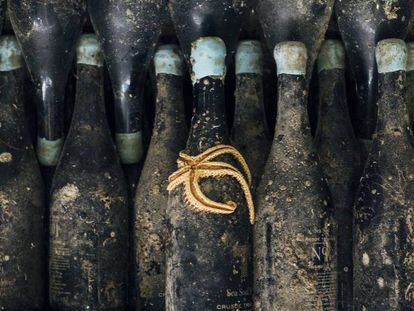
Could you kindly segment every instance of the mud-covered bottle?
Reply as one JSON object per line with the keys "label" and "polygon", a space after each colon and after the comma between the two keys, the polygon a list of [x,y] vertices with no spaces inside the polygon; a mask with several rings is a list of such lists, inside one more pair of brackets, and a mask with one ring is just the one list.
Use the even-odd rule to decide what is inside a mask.
{"label": "mud-covered bottle", "polygon": [[133,165],[139,163],[142,159],[143,154],[142,133],[143,128],[142,111],[142,94],[148,66],[159,35],[161,31],[162,13],[166,8],[166,0],[135,1],[125,0],[114,1],[110,0],[88,0],[89,12],[93,26],[102,46],[108,68],[114,94],[115,134],[115,139],[121,163],[125,165],[131,165],[131,169],[134,169]]}
{"label": "mud-covered bottle", "polygon": [[126,183],[111,136],[105,112],[103,93],[103,58],[96,37],[92,35],[82,35],[77,47],[77,92],[72,122],[53,181],[50,214],[49,286],[50,304],[53,310],[125,310],[127,306],[128,254],[128,200]]}
{"label": "mud-covered bottle", "polygon": [[45,230],[44,221],[45,217],[44,192],[39,167],[33,147],[25,115],[25,77],[24,62],[15,37],[11,36],[1,36],[0,41],[0,184],[0,310],[22,311],[43,310],[46,292],[46,283]]}
{"label": "mud-covered bottle", "polygon": [[37,154],[40,164],[44,166],[56,166],[64,141],[64,130],[63,107],[65,100],[65,92],[69,74],[72,67],[76,43],[82,27],[85,3],[81,0],[36,1],[24,0],[9,0],[8,5],[8,10],[13,29],[19,42],[35,86],[35,99],[37,107],[38,138],[37,143]]}
{"label": "mud-covered bottle", "polygon": [[329,191],[318,160],[310,129],[307,111],[306,70],[307,58],[306,47],[302,42],[290,41],[277,44],[274,50],[274,57],[277,65],[278,87],[277,119],[273,143],[256,196],[257,217],[254,229],[254,249],[255,287],[254,302],[255,310],[336,310],[336,229]]}
{"label": "mud-covered bottle", "polygon": [[414,228],[413,224],[414,206],[414,151],[408,122],[405,95],[405,76],[407,57],[407,50],[404,41],[397,39],[387,39],[379,42],[376,49],[379,89],[377,125],[372,147],[361,181],[356,201],[355,211],[354,266],[354,304],[355,310],[412,310],[414,303]]}
{"label": "mud-covered bottle", "polygon": [[326,40],[322,45],[318,59],[319,99],[319,114],[315,140],[322,169],[327,180],[335,208],[335,217],[337,224],[337,247],[338,257],[337,262],[338,290],[338,310],[352,310],[353,302],[352,294],[353,268],[352,262],[353,214],[354,200],[362,168],[360,149],[359,143],[355,136],[351,122],[347,103],[345,73],[345,53],[341,42],[336,40]]}
{"label": "mud-covered bottle", "polygon": [[411,130],[413,130],[414,120],[414,42],[408,42],[406,43],[407,47],[407,59],[406,82],[406,101],[409,115],[410,125]]}
{"label": "mud-covered bottle", "polygon": [[251,178],[246,162],[238,151],[231,146],[225,114],[225,101],[224,82],[226,67],[226,55],[229,60],[236,48],[242,15],[241,3],[233,0],[209,0],[201,2],[197,0],[172,0],[169,6],[173,22],[185,56],[191,65],[191,75],[193,84],[194,110],[186,149],[179,154],[177,171],[170,175],[168,189],[170,193],[167,211],[166,276],[166,310],[217,310],[224,309],[252,310],[251,295],[252,272],[251,265],[251,227],[250,222],[254,222],[254,208],[250,192]]}
{"label": "mud-covered bottle", "polygon": [[235,109],[233,125],[231,134],[234,144],[246,159],[252,174],[252,186],[253,192],[259,183],[270,147],[270,143],[265,120],[263,97],[263,65],[262,61],[263,55],[261,43],[255,40],[245,40],[240,42],[237,49],[235,62],[236,70]]}
{"label": "mud-covered bottle", "polygon": [[[223,41],[217,37],[202,37],[193,44],[192,54],[195,108],[186,149],[180,153],[178,171],[170,177],[169,189],[170,193],[167,214],[169,240],[166,247],[166,310],[206,310],[229,309],[252,310],[251,297],[251,270],[250,257],[251,240],[249,217],[249,211],[243,191],[249,190],[245,180],[245,167],[238,168],[241,156],[231,150],[225,114],[223,78],[225,74],[224,62],[226,51]],[[254,221],[252,211],[250,220]]]}
{"label": "mud-covered bottle", "polygon": [[356,108],[356,136],[361,139],[365,159],[371,145],[370,141],[375,128],[376,120],[377,82],[377,73],[375,59],[375,47],[378,41],[387,38],[404,38],[406,34],[408,25],[414,5],[414,1],[410,0],[394,0],[390,1],[382,0],[339,0],[335,2],[335,11],[339,28],[341,33],[350,63],[353,76],[356,82],[356,89],[358,98],[358,102]]}
{"label": "mud-covered bottle", "polygon": [[185,146],[187,135],[187,126],[185,120],[183,94],[183,60],[178,45],[160,45],[156,51],[154,59],[154,64],[156,76],[157,93],[156,98],[156,109],[153,132],[145,163],[142,171],[135,198],[135,250],[137,290],[138,300],[141,304],[141,310],[152,310],[156,311],[165,310],[165,258],[165,251],[164,244],[166,237],[166,226],[165,215],[168,202],[168,178],[176,169],[176,161],[178,154]]}

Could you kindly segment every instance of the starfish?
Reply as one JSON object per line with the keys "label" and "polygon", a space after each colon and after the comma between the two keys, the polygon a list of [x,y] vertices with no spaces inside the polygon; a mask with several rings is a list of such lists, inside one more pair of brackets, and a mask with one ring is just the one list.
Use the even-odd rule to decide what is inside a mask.
{"label": "starfish", "polygon": [[[243,191],[248,206],[249,212],[250,223],[254,224],[254,206],[252,196],[250,191],[251,179],[250,171],[246,162],[241,154],[232,146],[222,144],[213,147],[196,156],[190,156],[181,151],[177,160],[178,170],[169,176],[169,183],[167,190],[170,192],[180,185],[184,184],[184,198],[186,203],[192,208],[198,211],[219,214],[230,214],[234,212],[238,205],[231,200],[224,203],[213,201],[204,194],[200,188],[199,183],[201,179],[209,177],[219,177],[230,176],[236,179]],[[230,154],[239,162],[247,177],[247,182],[245,177],[237,168],[230,164],[219,161],[211,161],[223,154]]]}

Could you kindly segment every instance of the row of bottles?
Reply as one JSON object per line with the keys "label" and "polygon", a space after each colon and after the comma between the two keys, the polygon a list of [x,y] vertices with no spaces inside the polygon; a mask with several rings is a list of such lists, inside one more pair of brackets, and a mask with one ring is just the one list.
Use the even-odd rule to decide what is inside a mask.
{"label": "row of bottles", "polygon": [[[80,34],[86,15],[89,15],[93,27],[101,43],[108,68],[114,96],[115,138],[121,162],[126,168],[130,185],[135,183],[143,157],[144,149],[142,140],[144,127],[142,90],[149,63],[162,27],[169,22],[167,6],[177,32],[190,29],[194,35],[206,32],[211,36],[217,28],[222,30],[216,36],[231,39],[226,33],[238,34],[243,23],[247,24],[252,15],[257,13],[262,24],[264,36],[274,48],[274,43],[289,40],[302,41],[308,49],[307,82],[312,74],[312,67],[332,16],[336,20],[346,48],[357,88],[356,123],[356,133],[367,148],[375,127],[377,91],[377,77],[374,51],[377,41],[388,38],[405,38],[414,4],[412,0],[385,1],[381,0],[351,0],[295,1],[288,7],[284,1],[225,1],[209,0],[199,5],[194,1],[172,1],[158,0],[134,2],[128,1],[106,1],[77,0],[50,2],[19,0],[10,0],[0,2],[0,26],[4,18],[3,10],[7,1],[8,14],[34,82],[38,116],[38,139],[36,148],[41,165],[52,170],[56,165],[64,140],[63,114],[67,83],[73,60],[75,44]],[[234,35],[230,45],[229,55],[234,52],[234,43],[238,35]],[[190,55],[189,47],[184,47],[185,58]],[[210,22],[205,16],[213,16],[218,19]],[[189,10],[176,10],[181,7]]]}
{"label": "row of bottles", "polygon": [[[159,33],[166,4],[161,1],[88,1],[68,1],[63,4],[13,0],[8,2],[10,18],[17,37],[2,37],[0,60],[1,93],[0,128],[0,207],[0,310],[41,310],[47,298],[53,310],[123,310],[134,304],[145,310],[335,310],[338,305],[341,310],[359,309],[390,310],[410,310],[413,302],[413,205],[411,195],[412,140],[405,107],[405,73],[407,66],[407,47],[400,39],[382,40],[376,47],[376,64],[367,65],[379,79],[379,115],[376,133],[360,187],[357,191],[363,160],[350,122],[346,99],[344,48],[339,41],[323,40],[334,6],[333,1],[299,1],[290,7],[280,1],[259,1],[258,12],[269,48],[273,53],[277,68],[277,117],[273,142],[269,141],[263,117],[262,53],[260,43],[252,40],[237,43],[245,8],[230,1],[170,1],[169,10],[191,75],[194,111],[188,135],[184,112],[183,85],[184,65],[177,45],[162,45],[155,51],[156,114],[152,136],[133,204],[130,200],[132,187],[126,186],[125,171],[130,185],[137,183],[138,167],[143,155],[142,93],[144,80]],[[37,154],[41,166],[56,167],[48,203],[44,202],[44,190],[24,114],[23,55],[35,84],[38,116]],[[75,51],[77,55],[76,103],[68,135],[64,140],[62,114],[66,84]],[[228,130],[225,103],[225,81],[227,66],[236,50],[236,107],[232,132]],[[317,66],[320,99],[318,125],[315,139],[311,134],[307,108],[310,76],[319,54]],[[113,142],[105,111],[103,80],[105,58],[114,93],[115,134]],[[84,14],[87,8],[97,35],[80,35]],[[397,10],[388,12],[388,19],[398,23],[404,33],[409,17]],[[134,259],[134,282],[130,277],[130,257]],[[401,38],[404,34],[391,32],[381,36]],[[413,3],[401,1],[407,11],[411,11]],[[342,11],[351,10],[338,0],[336,6],[344,5]],[[345,48],[349,49],[350,39],[345,39]],[[355,192],[358,199],[353,213]]]}
{"label": "row of bottles", "polygon": [[[142,93],[148,66],[161,30],[161,24],[166,18],[166,1],[143,1],[136,3],[129,1],[89,1],[85,0],[53,1],[41,1],[9,0],[7,4],[8,17],[21,47],[35,87],[35,98],[37,114],[37,131],[38,137],[36,145],[37,155],[48,184],[46,186],[48,190],[64,143],[64,114],[68,80],[73,66],[75,47],[81,32],[87,13],[102,46],[113,90],[115,125],[116,129],[115,138],[118,153],[128,178],[128,182],[134,191],[144,151],[143,142]],[[0,17],[4,18],[3,7],[0,2]]]}
{"label": "row of bottles", "polygon": [[[318,62],[320,85],[320,114],[314,149],[306,113],[306,47],[300,42],[286,42],[276,45],[275,58],[278,65],[278,118],[273,145],[256,196],[255,255],[255,310],[287,309],[335,309],[336,295],[343,310],[352,306],[352,214],[353,196],[361,168],[357,142],[351,127],[346,104],[344,76],[344,51],[339,41],[328,40],[323,43]],[[165,44],[157,50],[154,61],[157,78],[157,108],[154,131],[135,200],[135,248],[137,291],[144,310],[164,309],[164,294],[171,309],[196,303],[207,311],[219,305],[243,305],[245,310],[251,309],[251,272],[249,262],[251,241],[238,242],[234,232],[207,232],[206,228],[218,228],[220,218],[226,221],[223,229],[234,229],[242,216],[232,213],[233,217],[204,213],[214,219],[214,224],[195,225],[204,231],[187,231],[187,227],[200,219],[185,188],[173,191],[168,203],[167,179],[174,169],[177,154],[185,144],[186,130],[182,93],[183,68],[178,46]],[[105,115],[103,96],[103,58],[94,35],[83,35],[77,50],[77,95],[73,120],[53,182],[50,209],[49,287],[51,307],[57,310],[73,310],[82,306],[112,308],[127,304],[128,264],[128,195]],[[411,178],[410,161],[411,144],[404,106],[405,43],[396,39],[380,43],[377,57],[380,61],[390,53],[400,64],[380,64],[380,109],[377,133],[359,192],[356,210],[357,227],[355,280],[365,282],[355,289],[357,302],[397,309],[404,299],[410,303],[410,270],[395,273],[393,267],[388,273],[374,256],[379,256],[391,267],[394,253],[404,255],[402,266],[410,262],[411,250],[409,183]],[[13,37],[2,37],[2,84],[6,86],[2,98],[2,173],[5,177],[1,193],[3,233],[10,243],[2,244],[2,297],[6,302],[4,309],[40,308],[46,279],[43,268],[45,244],[45,214],[41,179],[25,123],[22,60],[18,45]],[[203,141],[208,146],[209,139],[229,141],[222,103],[215,94],[205,93],[219,90],[223,80],[202,80],[187,148],[198,151]],[[239,109],[248,109],[261,115],[260,49],[257,41],[244,41],[239,44],[237,56],[237,77],[249,87],[237,87]],[[193,48],[192,55],[195,64],[198,57],[224,51],[222,41],[206,36],[198,45],[202,53]],[[381,289],[403,279],[407,279],[405,297],[397,297],[390,287],[388,297],[378,297],[374,288],[366,286],[375,281]],[[266,148],[266,135],[262,122],[253,131],[237,135],[241,142],[245,138]],[[336,264],[333,210],[322,170],[325,174],[331,191],[337,220],[338,260]],[[266,159],[256,159],[250,145],[247,162],[256,169],[262,168]],[[239,236],[249,239],[249,223],[242,223]],[[189,285],[186,296],[175,285],[185,283],[185,277]],[[215,263],[211,261],[212,248],[223,256]],[[200,183],[201,193],[208,190],[209,178]],[[249,208],[237,209],[248,220]],[[235,114],[241,118],[256,114],[250,112]],[[232,189],[230,177],[223,189]],[[167,252],[167,266],[162,258],[165,247]],[[386,211],[394,216],[381,221]],[[228,268],[221,264],[233,256]],[[375,265],[376,270],[364,273],[370,265]],[[194,283],[201,274],[203,286]],[[203,240],[199,247],[194,246],[194,240]],[[232,190],[227,196],[234,197],[238,193]],[[393,245],[398,237],[406,240]],[[216,124],[202,125],[212,119]],[[205,281],[214,274],[213,283]],[[197,302],[194,298],[210,296]],[[321,157],[319,166],[315,150]],[[291,299],[292,291],[296,293],[295,301]],[[373,302],[365,297],[381,299]],[[235,120],[233,135],[238,128]],[[13,246],[14,239],[22,242]],[[26,207],[17,213],[21,204]],[[189,156],[181,154],[183,161]],[[206,259],[197,267],[204,255]],[[205,134],[213,130],[215,135]]]}
{"label": "row of bottles", "polygon": [[[222,97],[224,68],[225,44],[215,37],[201,37],[190,53],[194,68],[195,110],[186,149],[180,153],[179,169],[174,175],[176,156],[184,146],[187,134],[182,93],[183,65],[178,45],[163,45],[156,50],[154,61],[157,84],[156,118],[150,146],[135,198],[134,248],[129,243],[128,191],[106,119],[103,95],[103,56],[95,35],[82,35],[77,48],[77,93],[73,119],[53,181],[50,201],[48,270],[50,306],[55,310],[103,309],[126,308],[128,301],[128,250],[135,249],[136,292],[142,310],[184,309],[196,304],[206,311],[228,306],[259,310],[335,310],[337,301],[341,310],[352,310],[353,294],[356,306],[381,310],[409,310],[412,300],[412,202],[410,187],[412,180],[412,141],[405,104],[405,72],[408,53],[404,41],[393,39],[381,41],[377,48],[379,75],[379,119],[373,145],[358,192],[354,216],[352,207],[362,163],[357,140],[350,124],[344,81],[345,53],[340,41],[324,40],[318,60],[320,91],[319,122],[315,139],[311,135],[306,109],[306,81],[307,53],[304,43],[290,41],[277,44],[274,53],[278,71],[278,116],[273,143],[264,170],[265,156],[258,158],[253,151],[268,145],[264,123],[246,117],[261,116],[261,50],[257,41],[241,41],[237,50],[238,105],[232,134],[242,141],[251,139],[253,145],[242,145],[249,166],[265,173],[253,175],[257,186],[254,215],[250,205],[251,193],[243,187],[251,178],[241,155],[230,146]],[[1,244],[1,307],[5,310],[41,310],[45,300],[46,213],[41,179],[24,115],[23,62],[19,46],[13,36],[3,36],[0,41],[2,93],[0,158],[2,166],[1,204],[2,236],[8,237]],[[191,170],[198,169],[205,173],[191,185]],[[196,67],[197,62],[209,62],[210,75]],[[236,122],[245,119],[244,124],[252,127],[250,132]],[[353,243],[352,226],[354,217],[356,235]],[[254,222],[254,243],[249,221]],[[355,245],[355,264],[351,255]],[[254,308],[251,299],[254,283]],[[217,194],[218,184],[224,189]],[[229,204],[234,199],[239,206]],[[209,208],[203,209],[204,200]]]}

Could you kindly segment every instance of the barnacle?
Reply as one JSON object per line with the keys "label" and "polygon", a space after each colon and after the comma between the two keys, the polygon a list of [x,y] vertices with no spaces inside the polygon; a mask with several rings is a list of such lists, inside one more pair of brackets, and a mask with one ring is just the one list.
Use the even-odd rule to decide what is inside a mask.
{"label": "barnacle", "polygon": [[[254,207],[251,192],[250,193],[251,176],[250,171],[243,157],[234,147],[226,145],[217,145],[196,156],[190,156],[181,151],[177,162],[178,166],[178,170],[169,176],[169,184],[167,188],[170,192],[178,186],[184,184],[184,198],[186,203],[195,210],[204,212],[220,214],[232,214],[238,205],[233,201],[228,201],[224,203],[213,201],[204,194],[200,188],[199,181],[204,178],[211,177],[218,177],[230,176],[237,180],[245,196],[249,211],[250,223],[254,224]],[[220,156],[226,154],[232,155],[240,164],[247,178],[235,167],[233,165],[219,161],[211,161]]]}

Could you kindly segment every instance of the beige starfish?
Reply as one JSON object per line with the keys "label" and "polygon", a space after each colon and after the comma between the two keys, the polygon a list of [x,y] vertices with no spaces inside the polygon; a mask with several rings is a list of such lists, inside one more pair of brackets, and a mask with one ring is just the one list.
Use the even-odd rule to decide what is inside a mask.
{"label": "beige starfish", "polygon": [[[234,147],[226,145],[217,145],[196,156],[190,156],[182,152],[180,152],[177,162],[178,166],[178,170],[169,176],[169,184],[167,188],[170,192],[178,186],[184,183],[184,194],[185,202],[198,211],[220,214],[232,214],[238,205],[233,201],[228,201],[224,203],[211,200],[201,191],[199,183],[200,180],[207,177],[219,177],[230,176],[235,178],[240,185],[244,193],[249,210],[250,222],[254,224],[254,206],[250,190],[251,178],[250,171],[246,162],[243,157]],[[226,154],[230,154],[240,163],[247,177],[247,182],[244,175],[236,168],[232,165],[224,162],[211,161],[219,156]]]}

